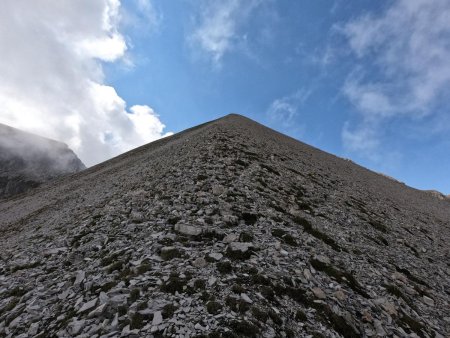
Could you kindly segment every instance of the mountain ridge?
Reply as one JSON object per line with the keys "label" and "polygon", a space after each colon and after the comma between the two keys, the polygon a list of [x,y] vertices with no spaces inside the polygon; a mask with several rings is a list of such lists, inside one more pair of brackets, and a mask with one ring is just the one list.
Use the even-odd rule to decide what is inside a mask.
{"label": "mountain ridge", "polygon": [[56,178],[83,170],[85,167],[75,154],[66,144],[30,133],[2,124],[0,124],[0,198],[6,198],[23,193],[38,186],[43,183]]}
{"label": "mountain ridge", "polygon": [[[399,336],[442,337],[450,332],[450,318],[446,315],[449,303],[450,213],[448,202],[391,180],[357,165],[302,143],[238,115],[227,116],[146,145],[69,177],[48,183],[19,198],[0,203],[0,272],[4,277],[0,282],[0,334],[17,335],[25,331],[43,335],[127,336],[170,337],[182,336],[213,337],[344,337]],[[40,309],[37,314],[23,311],[30,306]]]}

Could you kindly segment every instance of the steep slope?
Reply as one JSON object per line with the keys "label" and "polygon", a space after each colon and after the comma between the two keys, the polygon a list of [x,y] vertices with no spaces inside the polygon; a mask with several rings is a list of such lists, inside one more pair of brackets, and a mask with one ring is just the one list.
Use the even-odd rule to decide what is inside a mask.
{"label": "steep slope", "polygon": [[1,124],[0,125],[0,199],[10,197],[24,192],[52,179],[83,170],[86,168],[73,152],[63,143],[48,139],[35,135]]}
{"label": "steep slope", "polygon": [[228,116],[152,143],[69,177],[44,185],[20,198],[0,203],[0,336],[53,336],[108,337],[113,336],[184,337],[368,337],[377,336],[416,337],[441,337],[450,335],[450,251],[450,203],[409,187],[285,136],[238,115]]}

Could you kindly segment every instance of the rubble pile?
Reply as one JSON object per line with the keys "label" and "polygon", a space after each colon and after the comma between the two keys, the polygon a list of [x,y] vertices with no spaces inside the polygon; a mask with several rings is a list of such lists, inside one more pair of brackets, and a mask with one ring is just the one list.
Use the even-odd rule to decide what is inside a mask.
{"label": "rubble pile", "polygon": [[229,116],[152,143],[85,171],[77,176],[46,185],[36,193],[0,203],[0,336],[11,337],[371,337],[447,337],[450,333],[450,203],[399,183],[289,138],[238,115]]}

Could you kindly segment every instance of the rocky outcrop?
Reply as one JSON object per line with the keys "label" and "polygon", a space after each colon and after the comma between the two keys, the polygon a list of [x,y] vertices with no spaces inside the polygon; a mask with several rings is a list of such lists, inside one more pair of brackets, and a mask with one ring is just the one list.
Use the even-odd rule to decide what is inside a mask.
{"label": "rocky outcrop", "polygon": [[449,199],[450,195],[447,195],[447,196],[440,192],[435,190],[424,190],[424,192],[433,196],[438,199],[443,200]]}
{"label": "rocky outcrop", "polygon": [[72,151],[65,144],[28,133],[19,130],[2,124],[0,124],[0,199],[10,197],[25,192],[55,178],[78,172],[86,168],[83,164]]}
{"label": "rocky outcrop", "polygon": [[411,188],[282,135],[240,116],[231,115],[224,118],[154,142],[63,180],[48,184],[46,188],[0,204],[0,336],[15,337],[322,337],[446,337],[450,334],[450,251],[450,211],[448,202]]}

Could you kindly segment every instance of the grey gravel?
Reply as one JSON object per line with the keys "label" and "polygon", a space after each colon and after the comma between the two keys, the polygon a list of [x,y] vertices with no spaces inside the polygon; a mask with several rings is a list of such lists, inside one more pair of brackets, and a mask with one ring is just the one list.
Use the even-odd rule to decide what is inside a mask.
{"label": "grey gravel", "polygon": [[70,177],[47,184],[21,197],[2,201],[0,207],[0,337],[274,337],[446,337],[450,335],[450,302],[449,201],[415,189],[279,134],[240,116],[230,116],[152,143]]}

